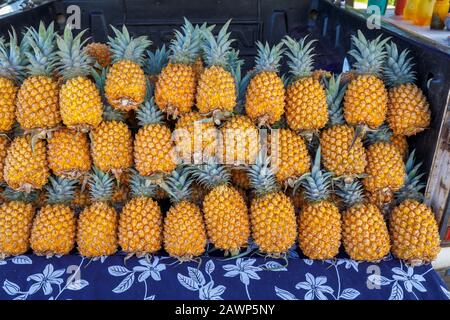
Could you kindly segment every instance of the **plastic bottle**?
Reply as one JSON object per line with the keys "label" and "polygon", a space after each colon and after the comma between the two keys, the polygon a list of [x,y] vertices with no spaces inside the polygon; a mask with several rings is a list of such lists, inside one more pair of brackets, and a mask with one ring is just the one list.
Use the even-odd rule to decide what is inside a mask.
{"label": "plastic bottle", "polygon": [[381,15],[384,15],[386,11],[387,5],[388,0],[369,0],[368,3],[368,9],[371,6],[377,6],[380,10]]}
{"label": "plastic bottle", "polygon": [[403,14],[404,9],[407,2],[407,0],[397,0],[395,4],[395,15],[400,16],[404,15]]}
{"label": "plastic bottle", "polygon": [[447,17],[449,9],[449,0],[436,0],[436,2],[434,6],[433,14],[431,22],[431,28],[434,29],[442,30],[444,28],[445,24],[445,20]]}
{"label": "plastic bottle", "polygon": [[420,26],[430,26],[432,16],[434,7],[436,0],[420,0],[416,10],[416,13],[414,18],[413,21],[414,24]]}
{"label": "plastic bottle", "polygon": [[412,20],[414,19],[417,8],[418,5],[420,0],[408,0],[406,5],[404,9],[403,16],[405,20]]}

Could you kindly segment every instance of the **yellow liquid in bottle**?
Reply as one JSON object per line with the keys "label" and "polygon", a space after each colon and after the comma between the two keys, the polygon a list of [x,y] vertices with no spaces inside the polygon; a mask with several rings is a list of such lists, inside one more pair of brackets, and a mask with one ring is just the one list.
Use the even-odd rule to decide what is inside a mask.
{"label": "yellow liquid in bottle", "polygon": [[432,16],[433,10],[436,0],[421,0],[418,5],[417,8],[415,16],[413,20],[413,24],[420,26],[429,26],[431,22],[431,18]]}
{"label": "yellow liquid in bottle", "polygon": [[436,0],[435,6],[434,7],[433,14],[435,14],[438,16],[442,23],[442,25],[448,15],[449,7],[449,0]]}
{"label": "yellow liquid in bottle", "polygon": [[406,20],[413,20],[415,16],[416,10],[420,0],[408,0],[405,8],[403,14],[403,18]]}

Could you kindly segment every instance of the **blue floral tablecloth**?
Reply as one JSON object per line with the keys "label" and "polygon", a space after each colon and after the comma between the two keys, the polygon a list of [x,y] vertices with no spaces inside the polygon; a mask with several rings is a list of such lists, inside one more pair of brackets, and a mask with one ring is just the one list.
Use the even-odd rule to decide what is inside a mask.
{"label": "blue floral tablecloth", "polygon": [[124,254],[89,260],[76,255],[48,258],[31,255],[24,255],[0,261],[0,299],[50,299],[54,300],[77,299],[209,299],[213,300],[232,299],[312,299],[329,300],[342,299],[346,300],[359,299],[450,299],[450,292],[443,281],[430,265],[415,267],[409,267],[402,262],[389,256],[379,263],[360,263],[344,258],[327,261],[315,261],[299,258],[295,251],[291,251],[287,266],[284,261],[255,256],[227,260],[219,257],[203,257],[201,261],[180,263],[172,258],[161,256],[125,259]]}

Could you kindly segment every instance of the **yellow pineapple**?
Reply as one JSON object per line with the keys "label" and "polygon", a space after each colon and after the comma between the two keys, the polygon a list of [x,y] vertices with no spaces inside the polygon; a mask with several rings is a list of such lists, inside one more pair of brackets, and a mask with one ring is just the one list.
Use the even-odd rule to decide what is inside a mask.
{"label": "yellow pineapple", "polygon": [[287,35],[283,41],[290,51],[287,54],[289,61],[290,72],[292,76],[286,91],[286,119],[290,128],[295,131],[314,131],[322,129],[328,123],[328,117],[327,102],[324,88],[318,80],[312,77],[313,65],[313,50],[312,46],[314,40],[307,42],[307,37],[297,41]]}
{"label": "yellow pineapple", "polygon": [[125,204],[120,215],[118,236],[119,240],[119,244],[124,252],[137,255],[150,254],[154,253],[161,249],[162,245],[163,217],[158,203],[151,198],[153,195],[157,186],[149,180],[144,178],[136,173],[131,176],[131,187],[132,199]]}
{"label": "yellow pineapple", "polygon": [[91,204],[92,202],[90,198],[89,191],[87,187],[83,188],[83,186],[79,186],[75,189],[74,193],[74,197],[71,203],[71,206],[75,209],[80,210],[78,209],[83,209]]}
{"label": "yellow pineapple", "polygon": [[100,67],[104,68],[108,67],[111,63],[111,56],[110,47],[106,44],[105,43],[93,42],[94,43],[89,43],[86,47],[86,51],[89,56],[97,63],[101,66]]}
{"label": "yellow pineapple", "polygon": [[430,108],[426,98],[422,90],[413,82],[416,80],[415,73],[412,69],[412,58],[408,58],[408,50],[404,50],[399,54],[396,44],[392,42],[386,46],[388,57],[384,75],[387,85],[390,89],[388,95],[389,96],[388,103],[387,122],[395,135],[404,135],[409,136],[417,134],[429,127],[431,114]]}
{"label": "yellow pineapple", "polygon": [[178,31],[175,32],[175,38],[170,45],[171,55],[169,59],[169,64],[162,69],[155,87],[155,101],[159,108],[170,116],[176,117],[191,111],[195,101],[196,87],[196,75],[192,64],[197,59],[200,47],[200,42],[201,38],[194,32],[195,30],[191,23],[185,18],[185,23],[182,28],[182,32]]}
{"label": "yellow pineapple", "polygon": [[85,42],[81,40],[86,30],[82,31],[74,38],[69,24],[64,31],[63,37],[57,35],[58,55],[60,60],[58,64],[58,70],[64,81],[60,89],[59,98],[61,118],[63,122],[67,127],[81,131],[86,132],[100,124],[102,120],[102,112],[103,106],[99,90],[88,76],[91,74],[90,58],[82,48]]}
{"label": "yellow pineapple", "polygon": [[74,211],[70,208],[70,203],[74,197],[75,181],[62,178],[50,178],[50,183],[46,188],[48,193],[47,204],[42,207],[37,214],[32,226],[30,241],[31,247],[35,254],[48,256],[57,255],[68,255],[75,245],[76,229],[76,219]]}
{"label": "yellow pineapple", "polygon": [[146,78],[142,66],[144,59],[143,55],[145,50],[151,43],[146,36],[141,36],[137,38],[132,38],[124,24],[121,31],[111,26],[115,34],[115,38],[109,37],[109,44],[111,48],[113,65],[109,68],[105,84],[105,95],[110,105],[114,108],[125,111],[136,110],[144,101],[146,94]]}
{"label": "yellow pineapple", "polygon": [[164,248],[170,256],[177,258],[181,261],[190,260],[204,253],[207,240],[205,227],[200,207],[187,199],[190,197],[190,186],[193,181],[189,178],[189,174],[185,169],[177,168],[167,179],[163,186],[166,191],[169,195],[173,204],[168,211],[164,220],[164,229],[163,233],[164,243]]}
{"label": "yellow pineapple", "polygon": [[263,45],[261,42],[257,42],[258,52],[256,60],[256,74],[250,81],[247,88],[245,107],[246,112],[249,118],[260,126],[265,125],[271,125],[278,121],[284,113],[285,103],[285,88],[282,80],[278,74],[279,64],[283,51],[283,42],[270,48],[268,44]]}
{"label": "yellow pineapple", "polygon": [[66,128],[55,130],[48,139],[47,150],[47,155],[49,167],[55,176],[73,179],[78,179],[86,175],[91,168],[91,163],[89,141],[85,133],[76,131]]}
{"label": "yellow pineapple", "polygon": [[289,197],[279,190],[274,173],[270,167],[270,159],[261,152],[255,163],[250,166],[248,173],[252,188],[255,189],[256,197],[251,201],[250,212],[252,235],[255,243],[261,252],[273,256],[278,257],[284,255],[288,249],[293,246],[297,237],[297,226],[295,214],[295,209]]}
{"label": "yellow pineapple", "polygon": [[33,189],[42,189],[47,182],[49,175],[49,170],[47,161],[46,142],[43,140],[39,140],[32,146],[32,139],[30,135],[26,135],[24,136],[17,136],[12,142],[7,152],[4,167],[4,179],[11,188],[16,190],[29,192]]}
{"label": "yellow pineapple", "polygon": [[78,250],[81,255],[85,257],[91,257],[106,256],[114,254],[117,250],[117,239],[118,215],[114,208],[108,203],[111,197],[114,181],[110,175],[95,168],[89,183],[91,196],[93,203],[84,209],[79,216],[77,227],[77,240]]}
{"label": "yellow pineapple", "polygon": [[4,181],[3,173],[5,161],[7,155],[7,151],[10,144],[10,140],[8,136],[3,134],[0,134],[0,184],[2,184],[6,181]]}
{"label": "yellow pineapple", "polygon": [[366,203],[363,198],[362,184],[357,180],[350,182],[341,181],[338,185],[337,194],[341,199],[346,209],[342,214],[342,240],[345,250],[351,259],[362,261],[379,261],[389,253],[390,249],[390,240],[388,230],[381,211],[374,205],[370,203]]}
{"label": "yellow pineapple", "polygon": [[393,135],[390,140],[391,140],[392,143],[397,149],[400,153],[402,157],[402,158],[406,158],[406,157],[408,153],[408,147],[409,149],[408,142],[406,136],[400,135]]}
{"label": "yellow pineapple", "polygon": [[357,75],[349,84],[344,97],[344,116],[348,124],[355,126],[367,126],[372,129],[376,129],[385,121],[387,109],[387,91],[382,80],[380,79],[381,73],[386,56],[385,45],[388,39],[381,40],[381,36],[372,41],[368,41],[360,30],[358,30],[358,36],[352,36],[352,41],[356,49],[351,50],[349,53],[356,61],[354,65],[354,71]]}

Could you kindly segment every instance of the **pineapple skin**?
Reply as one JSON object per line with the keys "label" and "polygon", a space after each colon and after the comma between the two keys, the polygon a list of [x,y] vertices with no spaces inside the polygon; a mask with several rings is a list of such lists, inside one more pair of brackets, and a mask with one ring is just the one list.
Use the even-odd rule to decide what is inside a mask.
{"label": "pineapple skin", "polygon": [[85,189],[82,191],[81,187],[77,187],[74,194],[74,198],[71,203],[71,207],[77,209],[83,209],[88,206],[92,204],[89,193],[87,189]]}
{"label": "pineapple skin", "polygon": [[117,250],[117,242],[118,216],[115,210],[109,205],[103,202],[94,202],[91,206],[85,208],[79,217],[77,227],[77,240],[78,250],[81,255],[85,257],[91,257],[106,256],[114,254]]}
{"label": "pineapple skin", "polygon": [[347,176],[364,174],[367,163],[366,152],[360,137],[357,138],[351,148],[352,142],[355,136],[355,129],[347,125],[336,125],[322,131],[320,138],[322,162],[327,171],[333,172],[335,176]]}
{"label": "pineapple skin", "polygon": [[396,147],[392,144],[388,142],[377,142],[367,148],[367,164],[365,172],[368,175],[362,180],[366,191],[373,192],[379,190],[389,189],[392,191],[397,191],[402,187],[405,181],[406,177],[405,165],[402,157]]}
{"label": "pineapple skin", "polygon": [[4,178],[7,184],[13,189],[18,190],[41,189],[47,182],[49,175],[49,169],[47,161],[46,142],[42,140],[35,141],[34,152],[31,145],[31,138],[28,134],[27,136],[19,136],[15,138],[9,147],[5,161],[4,170]]}
{"label": "pineapple skin", "polygon": [[31,204],[19,201],[11,201],[0,205],[0,258],[5,258],[9,256],[23,254],[27,252],[30,246],[29,240],[31,232],[33,216],[35,212],[33,207]]}
{"label": "pineapple skin", "polygon": [[75,245],[76,229],[76,220],[74,212],[69,206],[61,204],[56,204],[54,205],[46,205],[41,208],[34,221],[31,233],[30,244],[35,254],[40,255],[68,255]]}
{"label": "pineapple skin", "polygon": [[120,246],[124,252],[131,253],[143,254],[146,253],[154,253],[160,250],[162,246],[163,218],[160,208],[157,202],[147,197],[138,197],[130,200],[124,207],[120,215],[118,237]]}
{"label": "pineapple skin", "polygon": [[221,131],[222,152],[221,153],[223,164],[238,165],[242,164],[247,165],[254,162],[260,149],[259,138],[259,131],[249,117],[239,115],[230,119],[222,126]]}
{"label": "pineapple skin", "polygon": [[303,206],[298,219],[299,233],[299,245],[302,251],[308,258],[312,259],[325,260],[334,258],[339,253],[339,249],[341,244],[341,216],[336,205],[329,201],[318,201],[320,202],[308,203]]}
{"label": "pineapple skin", "polygon": [[105,121],[91,131],[91,151],[94,164],[103,172],[113,172],[126,170],[132,166],[133,162],[133,144],[131,131],[125,123],[117,121]]}
{"label": "pineapple skin", "polygon": [[4,167],[5,159],[7,155],[7,151],[10,144],[10,141],[8,137],[4,135],[0,135],[0,184],[5,182],[4,177],[3,170],[4,172]]}
{"label": "pineapple skin", "polygon": [[247,206],[244,199],[238,190],[233,187],[227,185],[223,185],[215,188],[206,196],[203,202],[203,210],[208,237],[215,247],[233,253],[239,252],[240,248],[247,245],[250,234],[250,225]]}
{"label": "pineapple skin", "polygon": [[409,148],[408,143],[406,136],[398,135],[393,135],[390,140],[400,153],[403,159],[404,159],[407,157]]}
{"label": "pineapple skin", "polygon": [[277,256],[284,253],[293,246],[297,237],[297,224],[293,205],[290,199],[283,192],[273,192],[261,197],[253,199],[251,204],[250,211],[252,231],[252,235],[255,243],[259,246],[259,250],[264,253]]}
{"label": "pineapple skin", "polygon": [[377,128],[385,121],[387,110],[387,106],[388,94],[383,82],[375,76],[371,75],[360,75],[353,79],[349,84],[344,97],[344,116],[347,123],[354,126],[363,124],[368,126],[373,129]]}
{"label": "pineapple skin", "polygon": [[263,71],[253,77],[248,86],[246,94],[246,98],[245,109],[248,116],[253,122],[260,124],[261,122],[265,124],[271,125],[278,121],[284,113],[285,105],[285,90],[283,82],[276,72]]}
{"label": "pineapple skin", "polygon": [[144,176],[149,176],[156,173],[169,173],[177,167],[172,154],[174,147],[172,139],[172,135],[170,129],[164,125],[158,124],[150,124],[140,129],[136,135],[134,143],[134,154],[135,166],[139,173]]}
{"label": "pineapple skin", "polygon": [[113,108],[125,111],[136,110],[144,101],[146,93],[146,78],[142,69],[137,63],[129,60],[121,60],[112,65],[108,72],[105,84],[105,96]]}
{"label": "pineapple skin", "polygon": [[193,71],[195,75],[195,78],[196,84],[202,75],[205,70],[205,67],[203,61],[201,57],[198,57],[192,65]]}
{"label": "pineapple skin", "polygon": [[52,136],[48,139],[47,150],[47,155],[49,166],[54,175],[67,178],[77,178],[87,173],[91,167],[91,163],[89,141],[86,134],[65,128],[53,132]]}
{"label": "pineapple skin", "polygon": [[372,192],[365,191],[365,196],[368,202],[375,205],[376,206],[382,211],[388,207],[394,200],[394,193],[388,188],[384,189],[378,190]]}
{"label": "pineapple skin", "polygon": [[300,79],[289,85],[286,91],[286,119],[289,127],[293,130],[318,130],[324,128],[328,121],[328,109],[325,91],[319,81],[310,77],[306,77]]}
{"label": "pineapple skin", "polygon": [[0,132],[7,132],[11,130],[13,126],[15,120],[16,98],[17,92],[19,88],[13,81],[7,78],[0,77]]}
{"label": "pineapple skin", "polygon": [[431,114],[429,105],[423,92],[415,85],[410,83],[394,87],[389,90],[388,110],[387,115],[387,121],[389,126],[395,135],[401,135],[410,136],[421,132],[430,126]]}
{"label": "pineapple skin", "polygon": [[206,231],[200,209],[197,205],[187,201],[181,201],[170,208],[164,221],[164,247],[170,256],[182,259],[190,259],[204,253],[207,239],[206,235]]}
{"label": "pineapple skin", "polygon": [[194,71],[193,66],[189,65],[169,63],[167,66],[162,69],[155,87],[155,102],[160,109],[170,115],[177,117],[190,111],[194,105],[196,92],[196,75]]}
{"label": "pineapple skin", "polygon": [[28,78],[24,81],[17,94],[17,99],[16,118],[21,127],[26,130],[39,129],[46,129],[56,127],[61,121],[61,117],[59,107],[59,87],[57,82],[50,77],[44,76],[33,76]]}
{"label": "pineapple skin", "polygon": [[359,203],[345,211],[342,216],[342,240],[345,250],[351,259],[362,261],[378,261],[388,254],[390,250],[390,240],[388,230],[382,214],[378,208],[372,204]]}
{"label": "pineapple skin", "polygon": [[438,226],[431,208],[415,200],[406,200],[392,210],[390,222],[390,231],[392,242],[392,252],[397,258],[413,262],[419,260],[426,263],[435,260],[440,250],[440,239],[438,230]]}
{"label": "pineapple skin", "polygon": [[89,56],[95,59],[95,61],[99,63],[103,68],[105,68],[111,64],[111,58],[110,47],[107,45],[103,43],[91,43],[86,46],[86,51]]}
{"label": "pineapple skin", "polygon": [[200,113],[205,114],[218,110],[232,112],[236,104],[237,95],[234,77],[227,71],[223,68],[218,66],[213,66],[208,68],[202,73],[197,85],[196,105],[200,112]]}
{"label": "pineapple skin", "polygon": [[249,190],[250,188],[250,181],[248,177],[247,173],[245,170],[237,169],[231,169],[231,179],[233,184],[237,187],[244,190]]}
{"label": "pineapple skin", "polygon": [[[272,160],[276,160],[275,168],[279,169],[275,172],[277,180],[281,183],[285,183],[290,179],[294,179],[299,177],[308,172],[311,164],[310,157],[304,139],[293,131],[289,129],[281,129],[277,131],[278,133],[278,141],[275,141],[273,132],[271,136],[271,152]],[[274,148],[274,143],[278,145],[278,149]]]}
{"label": "pineapple skin", "polygon": [[86,77],[78,76],[67,81],[60,89],[60,109],[63,122],[67,127],[83,131],[87,131],[99,125],[102,121],[103,104],[102,103],[100,94],[94,83]]}

